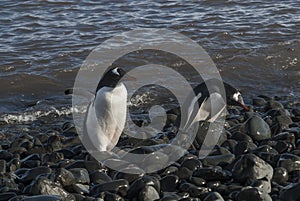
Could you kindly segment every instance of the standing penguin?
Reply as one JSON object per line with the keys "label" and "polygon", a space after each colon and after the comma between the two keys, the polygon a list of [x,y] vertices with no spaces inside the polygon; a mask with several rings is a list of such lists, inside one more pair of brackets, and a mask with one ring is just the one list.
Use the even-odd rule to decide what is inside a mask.
{"label": "standing penguin", "polygon": [[83,138],[85,142],[92,143],[92,145],[88,145],[89,147],[91,146],[97,150],[94,151],[109,151],[113,149],[116,145],[124,128],[126,119],[127,103],[127,90],[124,84],[120,80],[126,73],[123,69],[116,67],[106,72],[101,79],[98,84],[94,98],[88,106],[84,122],[84,134]]}

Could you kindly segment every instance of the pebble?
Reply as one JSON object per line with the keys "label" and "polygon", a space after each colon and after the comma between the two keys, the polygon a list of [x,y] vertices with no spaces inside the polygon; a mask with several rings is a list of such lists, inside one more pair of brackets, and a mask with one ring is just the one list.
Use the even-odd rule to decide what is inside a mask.
{"label": "pebble", "polygon": [[300,199],[300,183],[295,183],[288,185],[285,189],[280,192],[280,199],[284,200],[285,201],[296,201]]}
{"label": "pebble", "polygon": [[90,182],[89,174],[87,170],[84,168],[72,168],[74,169],[69,169],[69,170],[73,175],[75,179],[76,183],[87,184],[91,183]]}
{"label": "pebble", "polygon": [[300,170],[300,158],[299,156],[287,153],[283,153],[285,154],[281,154],[276,166],[285,168],[288,172],[289,173],[293,171],[295,171]]}
{"label": "pebble", "polygon": [[260,117],[256,115],[255,115],[250,118],[241,126],[240,131],[247,134],[253,139],[257,141],[260,141],[265,140],[271,138],[271,131],[269,125]]}
{"label": "pebble", "polygon": [[282,167],[277,167],[274,169],[273,178],[272,176],[272,181],[277,182],[275,183],[281,184],[281,185],[286,183],[287,182],[289,177],[288,173],[286,169]]}
{"label": "pebble", "polygon": [[109,182],[101,184],[98,184],[94,186],[90,189],[90,195],[94,196],[95,197],[99,196],[101,192],[109,191],[110,192],[118,192],[124,195],[126,195],[127,189],[129,188],[129,184],[127,180],[121,179],[117,180],[116,180]]}
{"label": "pebble", "polygon": [[261,189],[253,187],[246,187],[243,189],[237,194],[236,199],[238,201],[268,201],[272,201],[272,199],[269,194],[263,192]]}
{"label": "pebble", "polygon": [[140,192],[138,198],[138,200],[148,201],[152,201],[157,200],[160,198],[159,194],[153,186],[145,186]]}
{"label": "pebble", "polygon": [[175,192],[179,183],[180,179],[178,176],[174,175],[168,175],[164,177],[160,180],[161,190],[164,192]]}

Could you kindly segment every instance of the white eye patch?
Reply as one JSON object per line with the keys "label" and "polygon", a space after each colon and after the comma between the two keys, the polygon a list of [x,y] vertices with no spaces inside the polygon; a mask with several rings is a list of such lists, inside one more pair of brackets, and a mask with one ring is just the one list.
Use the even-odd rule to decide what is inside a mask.
{"label": "white eye patch", "polygon": [[241,96],[241,93],[239,92],[237,92],[233,94],[233,98],[236,102],[237,101],[239,100],[239,96]]}
{"label": "white eye patch", "polygon": [[120,76],[119,71],[118,73],[118,68],[114,68],[112,71],[114,74]]}

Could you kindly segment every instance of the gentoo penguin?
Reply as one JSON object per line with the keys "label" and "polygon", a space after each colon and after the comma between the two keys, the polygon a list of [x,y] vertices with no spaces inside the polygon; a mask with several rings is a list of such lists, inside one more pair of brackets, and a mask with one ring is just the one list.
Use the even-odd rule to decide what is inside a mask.
{"label": "gentoo penguin", "polygon": [[[230,85],[217,79],[210,79],[200,84],[193,89],[194,93],[188,96],[183,105],[187,111],[183,114],[183,120],[184,130],[190,128],[195,122],[206,121],[211,122],[215,121],[218,117],[224,113],[227,105],[235,106],[239,106],[248,111],[248,109],[243,100],[241,93],[237,89]],[[224,99],[221,94],[223,94],[226,96],[226,102]],[[222,84],[224,87],[224,92],[222,93]],[[209,90],[207,86],[210,86],[210,92]],[[211,107],[213,104],[213,108]]]}
{"label": "gentoo penguin", "polygon": [[107,71],[103,76],[99,82],[96,91],[94,98],[90,103],[87,110],[84,122],[84,134],[83,141],[89,143],[93,143],[84,146],[92,147],[97,150],[93,151],[109,151],[113,149],[116,145],[119,139],[125,125],[126,118],[127,104],[127,90],[124,84],[119,80],[127,73],[122,69],[117,67]]}

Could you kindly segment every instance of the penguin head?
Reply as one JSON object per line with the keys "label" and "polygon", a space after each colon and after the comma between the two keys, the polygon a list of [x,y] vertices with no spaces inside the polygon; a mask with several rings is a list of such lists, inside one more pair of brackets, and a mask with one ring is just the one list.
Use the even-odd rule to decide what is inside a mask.
{"label": "penguin head", "polygon": [[99,82],[98,86],[96,91],[97,91],[103,87],[108,87],[115,88],[117,86],[121,79],[126,73],[122,68],[116,67],[109,70],[104,74]]}
{"label": "penguin head", "polygon": [[249,108],[245,105],[241,92],[235,88],[230,85],[226,83],[224,83],[225,90],[227,102],[228,105],[237,106],[239,106],[246,110],[249,110]]}

